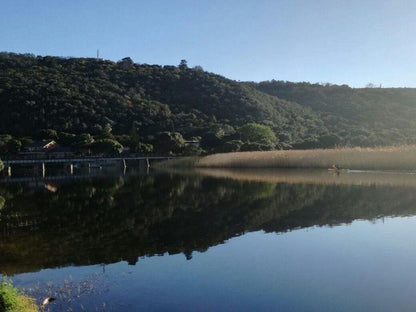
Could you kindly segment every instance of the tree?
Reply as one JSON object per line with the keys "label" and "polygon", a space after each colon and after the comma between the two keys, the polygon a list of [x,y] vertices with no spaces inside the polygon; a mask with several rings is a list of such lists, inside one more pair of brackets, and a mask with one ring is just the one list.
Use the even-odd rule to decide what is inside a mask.
{"label": "tree", "polygon": [[330,148],[335,146],[341,142],[341,141],[340,137],[334,134],[327,134],[320,137],[319,136],[318,142],[319,146],[323,148]]}
{"label": "tree", "polygon": [[153,145],[149,144],[147,144],[139,142],[134,148],[134,152],[143,153],[148,154],[153,152]]}
{"label": "tree", "polygon": [[194,70],[202,72],[204,71],[203,67],[199,65],[197,65],[193,67]]}
{"label": "tree", "polygon": [[0,158],[0,172],[4,169],[4,165],[2,161],[1,160]]}
{"label": "tree", "polygon": [[112,155],[116,154],[121,154],[122,150],[123,152],[123,147],[118,141],[110,139],[100,139],[91,144],[91,148],[94,153],[102,153]]}
{"label": "tree", "polygon": [[183,149],[185,145],[185,141],[180,133],[176,132],[161,132],[157,134],[153,145],[154,145],[157,152],[168,153],[172,153],[176,154],[182,152]]}
{"label": "tree", "polygon": [[131,136],[126,134],[121,135],[115,136],[115,139],[121,144],[125,147],[129,147],[129,148],[133,149],[135,144],[137,144],[138,143],[134,142]]}
{"label": "tree", "polygon": [[236,152],[240,151],[240,150],[244,143],[240,140],[229,140],[231,141],[227,141],[223,146],[221,151],[224,152]]}
{"label": "tree", "polygon": [[9,142],[13,139],[11,135],[5,134],[7,135],[0,135],[0,153],[5,154],[9,153],[8,152],[8,146]]}
{"label": "tree", "polygon": [[76,135],[71,133],[61,132],[59,134],[59,139],[58,143],[64,146],[72,146],[76,140]]}
{"label": "tree", "polygon": [[242,140],[245,144],[249,144],[251,151],[257,147],[261,150],[271,150],[275,148],[278,141],[277,137],[271,129],[267,126],[255,123],[248,123],[238,129],[238,132]]}
{"label": "tree", "polygon": [[184,59],[183,58],[180,62],[179,66],[177,66],[181,69],[186,69],[188,68],[187,61]]}
{"label": "tree", "polygon": [[52,129],[43,129],[39,131],[37,135],[37,138],[41,140],[58,140],[58,138],[59,138],[56,130]]}
{"label": "tree", "polygon": [[125,69],[129,68],[130,67],[135,64],[134,63],[133,61],[130,57],[126,57],[121,60],[117,62],[118,65]]}
{"label": "tree", "polygon": [[101,133],[97,137],[97,139],[114,139],[114,137],[112,133],[112,128],[110,124],[108,123],[107,123]]}
{"label": "tree", "polygon": [[83,149],[83,148],[87,148],[94,142],[94,138],[88,133],[83,133],[77,136],[76,136],[74,144],[75,147]]}
{"label": "tree", "polygon": [[0,153],[5,155],[16,154],[20,151],[22,146],[22,142],[19,140],[9,135],[0,135]]}
{"label": "tree", "polygon": [[17,139],[13,139],[9,141],[7,145],[8,153],[11,154],[16,154],[20,152],[22,145],[21,141]]}

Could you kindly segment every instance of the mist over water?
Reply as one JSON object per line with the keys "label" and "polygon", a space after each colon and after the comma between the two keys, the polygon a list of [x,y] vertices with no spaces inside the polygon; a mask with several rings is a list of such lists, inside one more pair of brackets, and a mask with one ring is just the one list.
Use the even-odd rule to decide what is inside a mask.
{"label": "mist over water", "polygon": [[392,311],[413,311],[416,306],[413,266],[416,252],[413,242],[416,237],[415,177],[411,175],[378,176],[366,174],[335,176],[325,171],[293,171],[289,172],[235,171],[156,173],[148,175],[115,175],[81,180],[59,181],[40,180],[36,183],[0,183],[0,271],[12,277],[16,285],[25,288],[39,299],[49,294],[59,298],[50,307],[51,311],[82,310],[114,311],[159,310],[180,311],[210,310],[233,311],[273,310],[296,311]]}

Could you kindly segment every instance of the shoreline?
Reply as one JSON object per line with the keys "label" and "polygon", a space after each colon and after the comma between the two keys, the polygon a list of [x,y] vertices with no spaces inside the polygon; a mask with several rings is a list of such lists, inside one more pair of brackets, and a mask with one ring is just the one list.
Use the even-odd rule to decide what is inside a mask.
{"label": "shoreline", "polygon": [[216,154],[200,157],[188,157],[167,161],[158,165],[159,168],[265,168],[275,168],[288,169],[292,168],[301,169],[328,169],[335,165],[339,168],[354,170],[381,170],[416,171],[416,145],[368,148],[360,148],[358,147],[352,148],[296,150],[287,150],[256,152],[240,152]]}
{"label": "shoreline", "polygon": [[0,311],[9,312],[38,312],[39,310],[36,304],[36,300],[33,298],[25,294],[20,290],[14,286],[10,280],[5,277],[0,283]]}

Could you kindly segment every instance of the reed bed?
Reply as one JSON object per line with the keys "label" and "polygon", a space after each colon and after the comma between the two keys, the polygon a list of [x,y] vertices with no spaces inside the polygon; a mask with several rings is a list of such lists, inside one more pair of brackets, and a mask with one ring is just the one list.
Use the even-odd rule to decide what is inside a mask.
{"label": "reed bed", "polygon": [[199,159],[193,164],[197,167],[214,168],[329,168],[334,164],[338,167],[347,169],[360,170],[401,170],[412,171],[416,170],[416,145],[407,146],[384,147],[370,148],[348,148],[326,149],[300,150],[271,151],[263,152],[243,152],[218,154],[210,155]]}

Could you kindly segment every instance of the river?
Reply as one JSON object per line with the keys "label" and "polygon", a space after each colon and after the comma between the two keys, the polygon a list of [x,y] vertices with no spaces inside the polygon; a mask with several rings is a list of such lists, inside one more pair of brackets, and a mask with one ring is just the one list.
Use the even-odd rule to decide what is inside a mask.
{"label": "river", "polygon": [[40,301],[50,295],[57,299],[48,306],[49,311],[413,311],[416,307],[416,243],[416,175],[392,173],[343,173],[338,175],[325,171],[258,171],[203,170],[187,172],[152,172],[145,174],[115,172],[96,176],[55,180],[51,177],[34,181],[0,181],[0,272],[10,277],[14,284]]}

